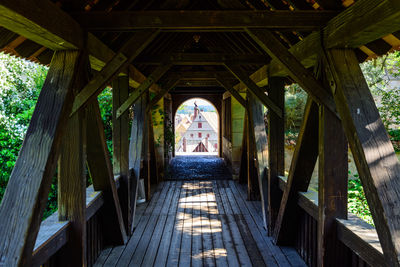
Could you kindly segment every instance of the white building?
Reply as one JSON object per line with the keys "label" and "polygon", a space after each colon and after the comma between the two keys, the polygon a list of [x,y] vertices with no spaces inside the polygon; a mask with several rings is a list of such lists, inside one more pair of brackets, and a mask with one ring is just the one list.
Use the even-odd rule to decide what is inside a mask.
{"label": "white building", "polygon": [[199,111],[197,105],[195,105],[193,118],[194,117],[192,124],[188,128],[179,142],[177,152],[218,152],[218,118],[217,113],[213,112],[205,112]]}

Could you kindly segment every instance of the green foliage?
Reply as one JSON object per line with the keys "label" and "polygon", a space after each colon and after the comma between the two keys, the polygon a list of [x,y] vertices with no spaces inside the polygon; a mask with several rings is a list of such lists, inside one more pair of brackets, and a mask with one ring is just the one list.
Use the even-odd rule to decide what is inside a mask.
{"label": "green foliage", "polygon": [[360,179],[359,179],[357,174],[355,174],[354,177],[349,177],[348,186],[348,211],[356,215],[361,218],[368,223],[372,225],[374,225],[372,217],[365,195]]}
{"label": "green foliage", "polygon": [[109,87],[105,88],[102,93],[98,95],[98,100],[101,114],[104,127],[105,135],[108,149],[109,149],[112,158],[113,149],[112,142],[112,89]]}
{"label": "green foliage", "polygon": [[285,126],[286,130],[293,132],[297,132],[300,127],[305,106],[307,100],[307,96],[306,92],[301,89],[299,85],[293,84],[286,88],[285,97]]}
{"label": "green foliage", "polygon": [[0,175],[0,200],[2,199],[10,175],[18,155],[19,150],[22,144],[25,133],[34,110],[34,107],[47,74],[47,68],[28,61],[22,60],[15,57],[0,53],[0,149],[0,166],[1,170]]}
{"label": "green foliage", "polygon": [[396,51],[385,56],[361,64],[362,71],[370,88],[375,100],[383,122],[386,128],[390,129],[396,126],[400,125],[400,87],[392,83],[393,80],[400,78],[400,52]]}

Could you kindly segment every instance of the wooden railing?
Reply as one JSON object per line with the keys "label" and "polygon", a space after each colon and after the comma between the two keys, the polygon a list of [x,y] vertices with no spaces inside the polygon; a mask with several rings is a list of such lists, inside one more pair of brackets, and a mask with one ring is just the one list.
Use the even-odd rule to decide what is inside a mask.
{"label": "wooden railing", "polygon": [[[331,264],[334,266],[385,266],[383,254],[375,228],[354,215],[349,213],[348,220],[336,219],[337,235],[334,245],[335,249],[334,253],[336,262]],[[318,218],[318,192],[311,190],[299,194],[298,204],[301,209],[301,214],[298,220],[298,229],[295,247],[308,266],[317,266]],[[284,191],[286,184],[286,177],[279,177],[280,189]]]}
{"label": "wooden railing", "polygon": [[[32,266],[54,266],[65,265],[66,256],[63,250],[68,241],[68,232],[71,226],[69,221],[64,221],[62,222],[58,221],[58,212],[56,212],[41,223],[32,258]],[[101,213],[104,202],[103,193],[94,191],[93,186],[89,186],[86,191],[86,249],[87,265],[92,266],[96,260],[104,246],[102,230]]]}

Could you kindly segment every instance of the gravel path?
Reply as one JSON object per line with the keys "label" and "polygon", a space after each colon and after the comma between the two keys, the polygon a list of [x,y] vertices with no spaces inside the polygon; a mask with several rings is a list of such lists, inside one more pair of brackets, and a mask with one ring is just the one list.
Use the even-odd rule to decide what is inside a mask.
{"label": "gravel path", "polygon": [[225,164],[223,159],[215,156],[177,156],[172,159],[169,168],[169,178],[173,180],[221,180],[232,179],[232,175]]}

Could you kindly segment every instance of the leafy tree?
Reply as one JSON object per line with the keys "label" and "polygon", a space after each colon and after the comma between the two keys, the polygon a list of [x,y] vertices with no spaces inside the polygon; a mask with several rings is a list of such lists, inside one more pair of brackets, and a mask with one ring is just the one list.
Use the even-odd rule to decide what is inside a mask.
{"label": "leafy tree", "polygon": [[47,74],[47,67],[42,66],[16,57],[0,53],[0,149],[0,166],[1,170],[0,175],[0,201],[2,198],[10,175],[15,163],[20,148],[37,100]]}

